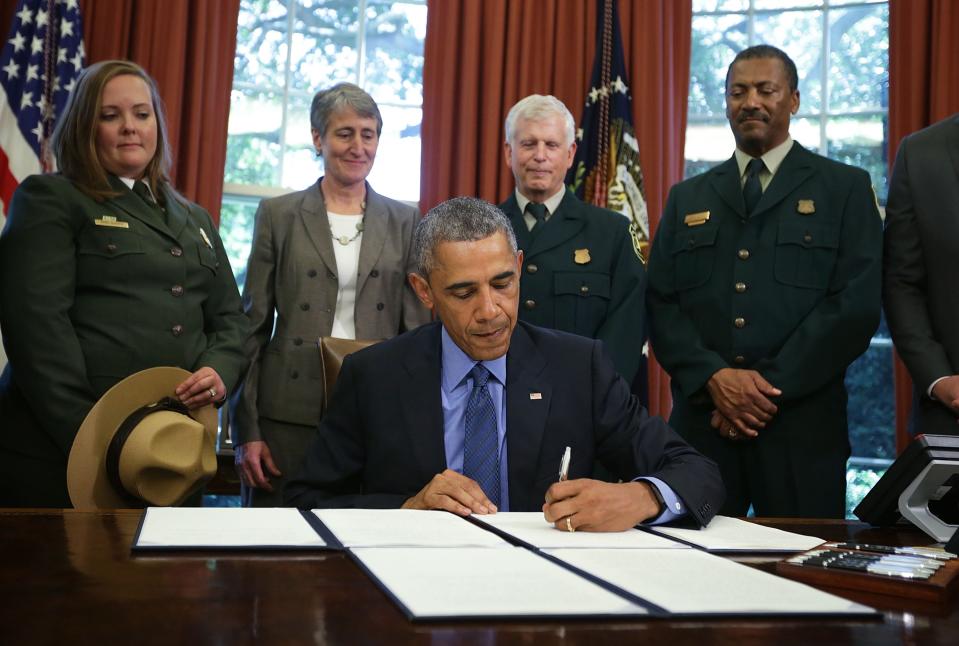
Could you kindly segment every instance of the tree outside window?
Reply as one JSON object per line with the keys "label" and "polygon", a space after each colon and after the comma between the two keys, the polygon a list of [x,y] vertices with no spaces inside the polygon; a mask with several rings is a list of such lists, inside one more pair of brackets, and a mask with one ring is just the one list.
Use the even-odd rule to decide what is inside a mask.
{"label": "tree outside window", "polygon": [[[736,145],[725,117],[725,71],[737,52],[753,44],[768,43],[786,51],[798,66],[801,107],[791,123],[791,134],[798,143],[823,155],[868,170],[880,205],[885,203],[888,181],[888,3],[850,0],[693,0],[693,23],[685,174],[688,178],[728,159]],[[892,343],[884,319],[868,350],[847,370],[849,428],[852,453],[847,472],[847,516],[895,457]]]}

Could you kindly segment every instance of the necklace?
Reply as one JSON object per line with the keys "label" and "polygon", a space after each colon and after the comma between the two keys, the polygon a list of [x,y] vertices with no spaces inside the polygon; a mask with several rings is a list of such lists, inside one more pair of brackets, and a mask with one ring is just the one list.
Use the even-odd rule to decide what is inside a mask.
{"label": "necklace", "polygon": [[363,233],[365,220],[366,206],[365,198],[360,204],[361,214],[360,220],[355,224],[356,232],[352,237],[348,237],[345,235],[336,236],[331,229],[331,238],[343,246],[347,246],[357,239]]}

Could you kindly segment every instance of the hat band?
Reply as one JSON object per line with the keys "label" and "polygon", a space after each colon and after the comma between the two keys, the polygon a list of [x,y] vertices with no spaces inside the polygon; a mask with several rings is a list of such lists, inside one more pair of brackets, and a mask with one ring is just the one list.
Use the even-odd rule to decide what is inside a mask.
{"label": "hat band", "polygon": [[148,416],[154,413],[165,411],[176,412],[191,417],[189,410],[182,402],[170,397],[165,397],[157,402],[142,407],[134,411],[120,424],[107,449],[105,468],[108,479],[116,492],[141,506],[146,506],[148,502],[128,491],[122,482],[120,474],[120,460],[124,446],[135,428]]}

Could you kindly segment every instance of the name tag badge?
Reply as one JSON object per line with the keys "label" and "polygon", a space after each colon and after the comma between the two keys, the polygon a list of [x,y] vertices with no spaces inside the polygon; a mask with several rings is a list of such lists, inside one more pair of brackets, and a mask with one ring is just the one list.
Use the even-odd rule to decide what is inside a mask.
{"label": "name tag badge", "polygon": [[129,229],[129,223],[124,221],[119,221],[115,216],[107,215],[102,215],[94,220],[95,225],[100,226]]}
{"label": "name tag badge", "polygon": [[210,239],[205,231],[202,227],[199,227],[200,232],[204,242],[211,249],[213,249],[213,246],[210,240]]}
{"label": "name tag badge", "polygon": [[706,223],[710,217],[710,211],[704,211],[700,212],[688,214],[684,218],[684,222],[687,227],[699,226]]}
{"label": "name tag badge", "polygon": [[815,207],[814,200],[810,199],[800,199],[797,203],[797,213],[804,215],[810,215],[815,213]]}
{"label": "name tag badge", "polygon": [[576,264],[583,265],[588,264],[591,260],[590,252],[588,248],[578,249],[574,250],[574,261]]}

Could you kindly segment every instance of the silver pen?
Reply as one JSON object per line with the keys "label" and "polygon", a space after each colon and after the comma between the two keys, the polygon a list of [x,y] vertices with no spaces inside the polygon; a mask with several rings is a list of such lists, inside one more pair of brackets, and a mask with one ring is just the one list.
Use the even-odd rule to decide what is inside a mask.
{"label": "silver pen", "polygon": [[559,482],[566,481],[568,478],[568,474],[571,457],[571,447],[567,446],[561,460],[559,472]]}

